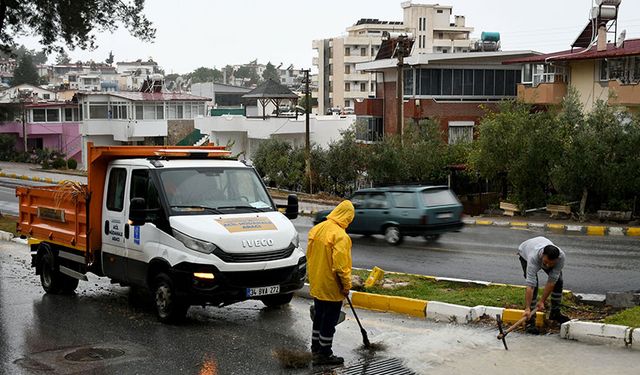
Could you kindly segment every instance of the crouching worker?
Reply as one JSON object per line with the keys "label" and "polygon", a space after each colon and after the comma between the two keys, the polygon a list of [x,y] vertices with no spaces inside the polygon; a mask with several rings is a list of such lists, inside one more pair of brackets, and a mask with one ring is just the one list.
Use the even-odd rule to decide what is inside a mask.
{"label": "crouching worker", "polygon": [[[540,312],[544,311],[546,299],[550,296],[551,304],[549,318],[561,324],[569,320],[569,318],[561,313],[561,305],[563,289],[563,281],[562,272],[565,262],[565,253],[555,245],[547,238],[540,236],[528,240],[519,245],[519,257],[526,281],[525,308],[524,316],[528,318],[526,332],[534,334],[538,333],[535,323],[535,315],[530,314],[535,307]],[[548,275],[548,279],[544,289],[543,294],[539,302],[536,302],[538,293],[538,273],[541,269]]]}
{"label": "crouching worker", "polygon": [[328,215],[327,220],[313,227],[308,236],[307,258],[308,264],[308,275],[310,286],[310,294],[314,298],[315,316],[313,320],[312,342],[313,366],[332,365],[343,365],[344,359],[333,354],[332,347],[333,338],[344,298],[348,295],[351,288],[351,277],[352,265],[351,252],[352,242],[345,230],[351,223],[354,217],[354,208],[351,202],[347,200],[342,202]]}

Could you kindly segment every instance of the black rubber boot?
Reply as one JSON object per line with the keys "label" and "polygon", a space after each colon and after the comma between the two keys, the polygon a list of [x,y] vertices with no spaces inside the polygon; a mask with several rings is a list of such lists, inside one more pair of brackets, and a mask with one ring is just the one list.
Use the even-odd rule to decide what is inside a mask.
{"label": "black rubber boot", "polygon": [[313,360],[313,366],[339,366],[343,364],[344,364],[344,358],[333,355],[328,356],[326,355],[314,355]]}
{"label": "black rubber boot", "polygon": [[558,324],[562,324],[567,322],[571,320],[570,318],[565,315],[564,315],[559,311],[555,312],[552,312],[549,317],[549,319],[554,321],[558,323]]}
{"label": "black rubber boot", "polygon": [[536,326],[536,315],[533,315],[527,322],[525,330],[526,333],[534,335],[539,335],[540,333],[539,329]]}

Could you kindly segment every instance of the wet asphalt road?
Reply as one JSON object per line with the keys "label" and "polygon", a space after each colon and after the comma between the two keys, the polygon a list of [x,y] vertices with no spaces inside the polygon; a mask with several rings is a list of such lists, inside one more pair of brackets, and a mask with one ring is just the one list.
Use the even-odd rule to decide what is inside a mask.
{"label": "wet asphalt road", "polygon": [[[428,244],[421,238],[409,238],[399,247],[388,246],[381,236],[367,237],[353,235],[353,266],[363,268],[380,267],[384,270],[447,277],[471,279],[514,284],[523,284],[523,275],[516,253],[518,245],[526,239],[540,235],[547,236],[568,254],[564,272],[565,288],[580,293],[605,293],[609,291],[619,291],[640,290],[640,238],[608,236],[598,237],[547,233],[530,229],[520,230],[496,227],[467,226],[461,232],[445,234],[437,243]],[[17,200],[14,189],[18,184],[45,185],[41,183],[0,178],[0,212],[17,215]],[[308,217],[301,217],[293,221],[305,245],[308,231],[312,228],[312,220]],[[546,276],[541,275],[540,284],[544,283]]]}
{"label": "wet asphalt road", "polygon": [[[309,301],[296,298],[290,306],[279,309],[268,309],[258,302],[248,302],[219,309],[191,307],[186,323],[179,326],[167,326],[156,321],[144,294],[111,284],[106,279],[90,276],[90,282],[81,282],[76,294],[68,296],[45,295],[29,264],[27,246],[0,241],[0,374],[53,374],[57,375],[74,374],[116,375],[139,374],[169,375],[177,374],[220,375],[225,374],[319,374],[316,370],[283,370],[271,353],[279,347],[305,351],[312,324],[308,317]],[[384,342],[386,350],[374,355],[358,350],[362,341],[356,324],[349,311],[346,321],[339,326],[334,341],[334,350],[345,358],[349,367],[360,367],[358,371],[349,373],[368,374],[363,368],[391,360],[397,361],[392,366],[405,368],[417,374],[545,374],[551,367],[556,374],[611,374],[626,373],[637,367],[638,351],[588,345],[562,340],[556,336],[525,336],[515,333],[509,336],[510,351],[504,351],[493,326],[460,326],[429,322],[398,315],[358,311],[372,342]],[[81,362],[72,361],[80,348],[106,349],[121,355],[115,358]]]}
{"label": "wet asphalt road", "polygon": [[[565,282],[564,288],[575,292],[590,293],[605,293],[609,291],[640,290],[640,239],[629,237],[593,237],[582,235],[555,234],[541,231],[479,226],[468,226],[458,233],[444,234],[438,242],[429,244],[421,238],[408,238],[402,245],[395,247],[387,245],[382,236],[366,237],[352,234],[353,244],[352,256],[354,267],[370,269],[376,266],[388,271],[403,272],[444,277],[471,279],[522,285],[524,281],[521,266],[516,254],[518,245],[525,240],[540,235],[545,235],[566,252],[567,258],[563,273]],[[300,233],[301,242],[306,244],[308,231],[313,226],[309,217],[300,217],[293,222]],[[546,277],[540,273],[540,284],[545,283]]]}

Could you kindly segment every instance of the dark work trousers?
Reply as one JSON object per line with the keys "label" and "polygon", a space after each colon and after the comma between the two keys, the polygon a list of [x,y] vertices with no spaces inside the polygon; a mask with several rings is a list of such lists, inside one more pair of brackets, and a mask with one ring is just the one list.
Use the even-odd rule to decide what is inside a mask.
{"label": "dark work trousers", "polygon": [[[563,289],[563,277],[561,273],[559,278],[555,285],[550,297],[551,308],[550,309],[550,317],[552,320],[554,316],[560,314],[560,310],[561,306]],[[536,283],[530,308],[533,310],[536,306],[537,302],[538,290],[538,277],[536,274]],[[521,263],[525,279],[526,279],[527,275],[527,261],[520,256],[519,258]],[[542,269],[545,273],[549,274],[549,271]]]}
{"label": "dark work trousers", "polygon": [[342,306],[342,302],[322,301],[314,298],[315,316],[313,322],[312,340],[311,353],[329,356],[333,354],[332,349],[333,336],[336,330],[335,328],[339,319],[340,313]]}

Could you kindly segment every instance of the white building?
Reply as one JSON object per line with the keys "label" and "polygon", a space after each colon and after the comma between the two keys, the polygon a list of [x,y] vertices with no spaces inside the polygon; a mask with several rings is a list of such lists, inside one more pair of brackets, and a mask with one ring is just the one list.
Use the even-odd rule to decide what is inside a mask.
{"label": "white building", "polygon": [[97,145],[148,144],[165,144],[171,132],[186,135],[193,131],[193,119],[205,116],[205,105],[210,99],[187,94],[167,93],[115,92],[111,93],[78,93],[78,101],[82,118],[80,129],[83,139],[83,154],[86,159],[86,142],[92,142]]}
{"label": "white building", "polygon": [[317,88],[313,93],[313,97],[318,99],[318,113],[327,113],[330,108],[353,108],[356,102],[376,95],[376,82],[374,74],[357,71],[356,64],[374,60],[382,42],[381,37],[384,32],[408,32],[413,34],[415,41],[412,54],[433,53],[455,53],[472,51],[475,41],[469,38],[474,29],[466,26],[464,16],[452,16],[452,7],[438,4],[419,4],[408,1],[402,3],[403,21],[383,21],[376,19],[361,19],[354,25],[346,29],[346,35],[327,39],[313,41],[313,49],[317,51],[317,56],[313,58],[313,64],[318,70],[318,78],[314,84]]}
{"label": "white building", "polygon": [[[270,117],[265,120],[232,115],[224,115],[217,117],[196,118],[195,127],[202,133],[208,135],[211,142],[217,145],[229,145],[233,155],[241,155],[245,158],[249,159],[253,157],[261,142],[274,137],[288,142],[294,147],[305,147],[305,117],[301,115],[297,118],[288,118]],[[310,115],[310,142],[326,149],[331,142],[340,139],[342,131],[349,129],[355,122],[356,116],[322,116]]]}
{"label": "white building", "polygon": [[10,88],[0,92],[0,103],[12,103],[19,102],[20,92],[29,97],[29,102],[33,103],[40,102],[56,101],[57,97],[56,92],[48,90],[28,84],[21,84]]}

